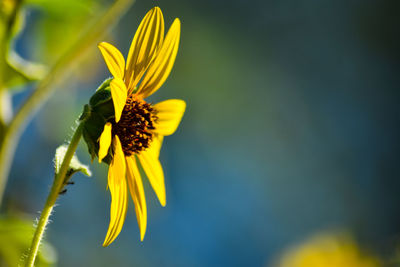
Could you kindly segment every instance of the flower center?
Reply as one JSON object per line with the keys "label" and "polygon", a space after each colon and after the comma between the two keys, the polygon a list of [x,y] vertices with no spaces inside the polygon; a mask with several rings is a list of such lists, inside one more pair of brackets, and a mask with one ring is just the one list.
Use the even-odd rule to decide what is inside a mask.
{"label": "flower center", "polygon": [[118,135],[121,142],[123,151],[126,156],[130,156],[135,153],[142,151],[149,147],[152,140],[152,132],[155,128],[154,125],[157,118],[155,109],[148,103],[143,100],[138,100],[132,96],[128,96],[127,100],[120,119],[118,123],[113,122],[112,127],[112,135]]}

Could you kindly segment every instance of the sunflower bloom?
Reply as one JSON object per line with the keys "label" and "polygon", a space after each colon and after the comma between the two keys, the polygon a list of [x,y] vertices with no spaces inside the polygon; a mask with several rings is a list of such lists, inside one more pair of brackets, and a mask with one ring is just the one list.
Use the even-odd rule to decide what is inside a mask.
{"label": "sunflower bloom", "polygon": [[183,100],[173,99],[163,101],[154,105],[147,103],[144,99],[158,90],[166,80],[173,66],[177,54],[180,36],[180,19],[175,19],[164,39],[164,19],[160,9],[156,6],[146,14],[134,36],[126,62],[120,51],[109,43],[103,42],[98,46],[113,77],[110,83],[112,100],[115,114],[114,118],[106,123],[99,139],[98,157],[100,162],[111,152],[113,156],[108,170],[108,185],[111,195],[110,221],[106,237],[102,246],[107,246],[114,241],[121,231],[126,215],[128,203],[128,189],[134,204],[142,241],[146,232],[147,218],[147,210],[144,190],[138,164],[141,165],[162,206],[166,206],[166,195],[163,170],[159,160],[159,153],[164,136],[172,135],[176,130],[185,110],[186,105]]}

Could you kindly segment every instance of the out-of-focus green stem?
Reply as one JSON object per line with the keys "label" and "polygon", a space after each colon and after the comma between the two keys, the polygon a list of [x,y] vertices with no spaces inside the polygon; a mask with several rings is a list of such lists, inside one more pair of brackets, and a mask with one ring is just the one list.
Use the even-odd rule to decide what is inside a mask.
{"label": "out-of-focus green stem", "polygon": [[10,92],[5,89],[0,88],[0,126],[6,127],[12,116],[12,101]]}
{"label": "out-of-focus green stem", "polygon": [[4,16],[1,22],[2,22],[0,33],[0,52],[1,50],[0,57],[0,90],[3,90],[4,81],[5,77],[4,78],[4,73],[6,62],[6,58],[8,53],[11,40],[15,24],[21,10],[23,4],[23,0],[15,0],[12,5],[12,10],[3,14]]}
{"label": "out-of-focus green stem", "polygon": [[54,206],[57,199],[62,189],[66,182],[66,174],[69,167],[72,158],[79,143],[82,133],[83,124],[82,121],[77,128],[71,140],[65,155],[58,173],[55,176],[54,181],[43,209],[33,238],[28,257],[26,264],[27,267],[33,267],[45,229]]}
{"label": "out-of-focus green stem", "polygon": [[3,131],[6,126],[6,116],[7,118],[6,110],[4,110],[4,108],[7,104],[7,97],[5,94],[7,93],[2,89],[0,87],[0,141],[1,139],[2,133]]}
{"label": "out-of-focus green stem", "polygon": [[6,32],[6,39],[10,39],[15,22],[23,4],[23,0],[17,0],[14,2],[14,6],[12,11],[8,19],[7,27]]}
{"label": "out-of-focus green stem", "polygon": [[5,130],[2,143],[0,146],[0,205],[2,200],[10,168],[17,144],[20,137],[29,120],[44,103],[55,89],[55,84],[61,80],[69,69],[76,63],[81,56],[85,54],[88,48],[94,46],[95,44],[107,29],[118,21],[136,0],[117,0],[105,13],[100,15],[96,21],[85,31],[83,32],[77,40],[57,62],[53,66],[43,80],[40,81],[32,93],[17,112],[8,126]]}

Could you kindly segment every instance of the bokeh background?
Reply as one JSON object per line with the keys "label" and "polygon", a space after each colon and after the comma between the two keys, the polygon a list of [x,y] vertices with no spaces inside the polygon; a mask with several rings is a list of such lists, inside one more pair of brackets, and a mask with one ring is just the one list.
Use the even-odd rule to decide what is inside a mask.
{"label": "bokeh background", "polygon": [[[77,153],[82,162],[89,164],[94,174],[90,179],[78,173],[73,179],[75,183],[59,200],[45,238],[57,250],[58,266],[271,266],[288,249],[321,232],[334,233],[338,232],[350,235],[364,253],[389,262],[396,258],[400,235],[399,96],[400,2],[374,0],[297,1],[189,0],[139,1],[103,40],[113,43],[126,55],[132,38],[141,19],[149,9],[156,5],[161,7],[168,27],[176,16],[182,20],[181,44],[175,66],[166,83],[150,101],[156,102],[168,98],[179,98],[187,101],[187,110],[177,133],[165,139],[161,155],[166,177],[167,207],[161,208],[149,184],[145,182],[149,213],[146,237],[141,243],[132,201],[123,230],[117,240],[108,248],[101,247],[108,226],[110,197],[106,187],[106,166],[91,163],[83,140]],[[75,120],[99,84],[110,75],[97,48],[93,48],[73,70],[25,131],[18,147],[7,188],[3,209],[27,213],[34,219],[44,204],[53,176],[53,157],[55,149],[70,137]],[[68,45],[86,20],[109,5],[109,1],[75,1],[63,8],[30,6],[27,11],[26,26],[16,45],[17,51],[26,58],[49,65]],[[17,107],[30,93],[21,91],[14,96]],[[69,2],[57,0],[57,5]]]}

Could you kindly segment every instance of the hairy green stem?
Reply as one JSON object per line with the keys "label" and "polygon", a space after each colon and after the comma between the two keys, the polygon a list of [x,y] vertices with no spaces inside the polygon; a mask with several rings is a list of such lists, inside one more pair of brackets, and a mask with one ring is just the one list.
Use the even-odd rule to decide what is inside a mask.
{"label": "hairy green stem", "polygon": [[35,89],[17,112],[12,120],[4,132],[3,139],[0,145],[0,206],[2,200],[9,172],[18,141],[27,124],[31,118],[44,103],[55,89],[55,84],[65,77],[66,71],[72,67],[77,62],[80,57],[86,53],[87,49],[93,46],[110,26],[118,21],[136,0],[117,0],[104,14],[100,15],[96,22],[91,25],[88,30],[84,31],[77,40],[63,56],[57,61],[44,78],[37,85]]}
{"label": "hairy green stem", "polygon": [[50,191],[43,209],[41,213],[31,245],[26,265],[30,267],[34,266],[35,259],[37,255],[39,249],[40,243],[43,237],[45,229],[52,211],[54,207],[56,201],[64,185],[68,182],[66,176],[72,158],[74,154],[79,143],[80,139],[82,135],[83,122],[81,122],[77,128],[71,140],[65,155],[58,173],[56,174]]}

